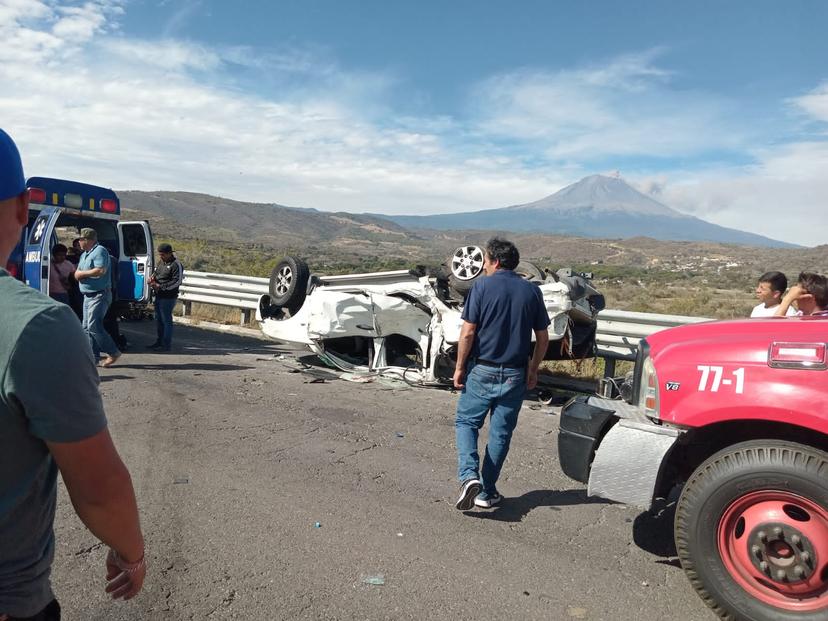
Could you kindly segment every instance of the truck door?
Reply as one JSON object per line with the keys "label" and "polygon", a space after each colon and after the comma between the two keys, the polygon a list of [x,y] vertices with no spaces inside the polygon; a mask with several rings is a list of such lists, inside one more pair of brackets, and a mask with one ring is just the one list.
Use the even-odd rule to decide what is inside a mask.
{"label": "truck door", "polygon": [[29,230],[29,235],[24,248],[24,279],[27,285],[47,295],[49,291],[50,245],[56,222],[61,213],[59,208],[53,207],[44,207],[35,220]]}
{"label": "truck door", "polygon": [[119,301],[148,303],[150,300],[149,278],[154,268],[154,261],[152,237],[148,222],[144,221],[118,222],[119,244],[120,248],[118,282],[117,288]]}

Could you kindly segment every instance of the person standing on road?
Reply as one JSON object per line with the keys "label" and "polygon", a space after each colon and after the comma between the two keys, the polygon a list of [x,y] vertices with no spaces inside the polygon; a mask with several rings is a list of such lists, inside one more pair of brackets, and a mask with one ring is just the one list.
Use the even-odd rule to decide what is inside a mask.
{"label": "person standing on road", "polygon": [[[49,577],[55,549],[53,527],[56,503],[56,477],[59,469],[76,512],[92,533],[110,547],[106,562],[107,592],[114,598],[130,599],[141,590],[145,574],[144,545],[131,478],[109,436],[90,345],[71,309],[26,286],[0,267],[0,483],[0,620],[31,619],[50,621],[60,620],[60,607],[52,591]],[[0,266],[5,264],[28,220],[28,197],[19,153],[12,139],[0,129]]]}
{"label": "person standing on road", "polygon": [[[458,474],[461,485],[460,495],[455,504],[457,509],[465,511],[475,506],[489,508],[503,500],[495,485],[508,452],[512,435],[526,391],[536,386],[539,366],[547,349],[549,318],[540,289],[513,272],[519,262],[519,250],[509,241],[495,237],[486,244],[483,268],[486,277],[477,280],[467,296],[462,315],[463,321],[454,376],[454,386],[462,391],[457,407],[455,427],[458,458]],[[488,441],[482,467],[482,483],[479,475],[478,435],[487,414],[491,414]],[[531,338],[533,332],[536,339],[535,349],[530,361]]]}
{"label": "person standing on road", "polygon": [[155,293],[155,311],[157,330],[157,338],[155,342],[147,346],[150,349],[168,352],[171,348],[173,325],[173,312],[183,280],[183,268],[181,263],[174,254],[172,246],[167,243],[161,243],[158,248],[160,260],[153,273],[149,282]]}
{"label": "person standing on road", "polygon": [[84,295],[82,325],[88,335],[96,363],[102,351],[108,355],[100,365],[106,367],[112,366],[122,354],[104,326],[104,318],[112,301],[111,272],[111,260],[108,250],[98,243],[97,232],[91,228],[82,228],[81,233],[81,246],[83,251],[74,277],[79,283],[79,290]]}

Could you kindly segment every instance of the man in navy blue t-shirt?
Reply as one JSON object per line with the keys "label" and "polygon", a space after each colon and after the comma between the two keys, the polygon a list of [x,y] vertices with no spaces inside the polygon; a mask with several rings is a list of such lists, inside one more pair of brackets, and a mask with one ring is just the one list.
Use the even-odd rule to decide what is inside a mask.
{"label": "man in navy blue t-shirt", "polygon": [[[549,319],[540,289],[513,272],[519,262],[519,252],[512,242],[495,237],[486,244],[483,269],[487,277],[479,279],[468,294],[462,316],[464,321],[460,335],[454,381],[455,388],[463,389],[458,403],[455,426],[458,457],[458,473],[462,488],[455,507],[464,511],[476,506],[488,509],[503,500],[495,486],[509,449],[511,439],[526,390],[536,387],[538,370],[547,348]],[[478,475],[480,468],[477,444],[479,431],[488,413],[491,413],[489,436],[482,468],[482,482]],[[530,361],[531,336],[534,331],[536,341],[535,349]]]}

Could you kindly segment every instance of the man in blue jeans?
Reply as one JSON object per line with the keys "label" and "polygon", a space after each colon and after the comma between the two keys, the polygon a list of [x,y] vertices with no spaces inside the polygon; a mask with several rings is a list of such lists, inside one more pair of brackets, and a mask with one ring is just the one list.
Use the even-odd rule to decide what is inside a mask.
{"label": "man in blue jeans", "polygon": [[174,254],[172,246],[166,242],[158,245],[159,261],[150,279],[150,285],[155,292],[155,310],[157,333],[157,338],[155,342],[147,346],[150,349],[167,352],[171,350],[171,346],[173,327],[173,310],[176,304],[180,287],[183,281],[183,266]]}
{"label": "man in blue jeans", "polygon": [[[491,508],[503,499],[495,486],[509,449],[511,439],[526,390],[536,387],[538,370],[547,348],[549,319],[540,289],[513,272],[519,262],[519,252],[512,242],[495,237],[486,244],[483,269],[486,277],[478,280],[468,294],[462,316],[464,322],[461,330],[454,380],[455,387],[462,390],[458,403],[455,423],[458,458],[458,473],[461,489],[455,508],[465,511],[474,507]],[[477,444],[479,432],[489,412],[491,416],[488,441],[481,474]],[[535,349],[530,361],[531,336],[534,331],[536,341]]]}
{"label": "man in blue jeans", "polygon": [[101,352],[107,353],[106,357],[101,364],[102,368],[112,366],[121,354],[109,333],[105,330],[103,321],[112,300],[111,277],[111,262],[108,250],[99,244],[97,233],[94,228],[82,228],[79,242],[83,251],[75,273],[75,278],[79,284],[79,289],[83,297],[83,310],[82,325],[89,337],[95,360],[99,359]]}

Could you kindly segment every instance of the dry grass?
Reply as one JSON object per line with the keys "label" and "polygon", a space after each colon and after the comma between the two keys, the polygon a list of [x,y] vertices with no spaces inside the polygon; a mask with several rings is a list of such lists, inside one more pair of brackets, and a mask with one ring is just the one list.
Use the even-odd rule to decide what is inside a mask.
{"label": "dry grass", "polygon": [[[240,309],[230,307],[208,304],[192,302],[190,318],[197,321],[204,321],[228,325],[239,325],[243,327],[258,329],[258,323],[253,315],[251,320],[245,323],[241,323],[242,313]],[[182,304],[180,303],[176,306],[175,313],[180,316],[182,313]]]}
{"label": "dry grass", "polygon": [[[565,361],[544,361],[541,365],[541,372],[559,376],[587,379],[599,379],[604,377],[605,369],[605,360],[602,358],[588,358],[588,359]],[[627,361],[616,361],[614,377],[622,377],[633,369],[633,362]]]}

